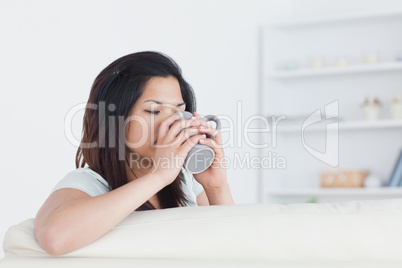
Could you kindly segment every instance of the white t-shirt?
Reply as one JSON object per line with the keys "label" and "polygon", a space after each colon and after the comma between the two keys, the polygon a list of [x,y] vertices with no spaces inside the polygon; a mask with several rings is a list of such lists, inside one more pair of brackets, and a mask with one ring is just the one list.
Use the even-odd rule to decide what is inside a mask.
{"label": "white t-shirt", "polygon": [[[106,180],[96,172],[91,169],[87,167],[79,168],[67,174],[61,181],[56,184],[51,193],[59,189],[66,188],[72,188],[80,190],[86,193],[92,197],[104,194],[110,191]],[[182,183],[182,188],[184,193],[188,199],[195,203],[187,203],[186,207],[187,206],[198,206],[197,204],[196,197],[204,190],[201,184],[196,181],[191,173],[187,172],[183,167],[182,172],[184,176],[184,183]]]}

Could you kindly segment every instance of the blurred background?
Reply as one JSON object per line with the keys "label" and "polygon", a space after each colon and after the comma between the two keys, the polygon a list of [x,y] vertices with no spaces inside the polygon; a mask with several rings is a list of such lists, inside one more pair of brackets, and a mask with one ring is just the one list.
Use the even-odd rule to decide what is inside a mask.
{"label": "blurred background", "polygon": [[[393,197],[402,197],[399,187],[388,187],[396,166],[402,145],[401,105],[402,101],[402,0],[303,0],[193,1],[176,0],[126,1],[121,0],[75,1],[16,1],[2,0],[0,4],[0,38],[1,138],[0,163],[2,171],[0,233],[1,242],[9,226],[33,217],[56,183],[75,168],[74,160],[77,147],[67,136],[81,137],[83,111],[76,112],[67,126],[71,131],[66,133],[65,119],[71,109],[87,101],[91,85],[97,74],[112,61],[126,54],[148,50],[160,51],[172,57],[182,68],[184,77],[192,86],[196,94],[200,115],[215,114],[223,120],[225,153],[230,161],[228,176],[235,204],[264,202],[281,203]],[[274,132],[272,116],[285,116]],[[393,186],[400,186],[397,174],[393,178]],[[305,120],[315,113],[309,126]]]}

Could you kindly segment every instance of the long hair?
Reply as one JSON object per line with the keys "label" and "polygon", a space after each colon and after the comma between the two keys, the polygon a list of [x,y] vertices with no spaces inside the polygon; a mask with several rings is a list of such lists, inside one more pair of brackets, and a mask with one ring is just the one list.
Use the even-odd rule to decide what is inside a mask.
{"label": "long hair", "polygon": [[[93,83],[83,118],[83,134],[80,146],[76,154],[76,168],[83,167],[87,164],[89,168],[101,175],[108,183],[111,191],[127,183],[128,179],[126,171],[127,156],[121,157],[122,145],[125,153],[127,149],[125,143],[124,127],[117,123],[122,117],[125,121],[130,114],[132,108],[142,94],[146,83],[153,77],[164,77],[173,76],[178,80],[183,100],[186,104],[186,111],[193,113],[196,109],[195,95],[190,85],[183,79],[181,69],[173,59],[159,52],[147,51],[127,55],[117,59],[100,72]],[[179,203],[185,206],[185,202],[191,202],[185,195],[181,187],[181,182],[185,179],[181,171],[177,178],[170,184],[157,193],[161,208],[168,208],[177,207]],[[135,210],[147,210],[156,208],[148,201],[147,201]]]}

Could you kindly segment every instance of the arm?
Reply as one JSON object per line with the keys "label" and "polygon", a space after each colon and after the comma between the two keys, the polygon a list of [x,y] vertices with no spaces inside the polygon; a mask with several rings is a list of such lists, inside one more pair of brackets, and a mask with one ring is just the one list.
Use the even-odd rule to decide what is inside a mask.
{"label": "arm", "polygon": [[234,204],[233,198],[232,198],[229,186],[228,185],[226,189],[212,189],[205,191],[201,192],[197,197],[197,202],[198,206],[220,205],[229,204]]}
{"label": "arm", "polygon": [[206,191],[203,191],[196,197],[198,206],[208,206],[210,205],[209,202],[208,198],[205,192]]}
{"label": "arm", "polygon": [[229,185],[225,184],[224,186],[216,188],[205,188],[204,186],[206,196],[208,197],[209,204],[212,205],[223,205],[234,204]]}
{"label": "arm", "polygon": [[59,255],[64,254],[89,244],[102,236],[155,194],[166,186],[165,181],[158,178],[156,174],[148,174],[103,195],[92,197],[79,190],[67,188],[58,190],[49,196],[37,214],[35,222],[35,234],[39,244],[43,247],[45,251],[52,255]]}
{"label": "arm", "polygon": [[[209,134],[214,139],[208,138],[200,140],[200,143],[210,146],[215,151],[215,159],[210,167],[202,172],[194,175],[195,180],[202,185],[205,191],[204,195],[207,197],[209,205],[221,205],[234,204],[229,185],[227,181],[227,176],[225,158],[222,143],[222,139],[220,131],[213,128],[207,123],[206,123],[198,113],[194,112],[194,114],[201,122],[199,129],[200,132]],[[206,204],[204,196],[200,197],[202,203]]]}
{"label": "arm", "polygon": [[[39,244],[51,255],[59,255],[67,253],[89,244],[102,236],[155,194],[174,181],[181,170],[181,166],[169,165],[175,168],[164,168],[160,166],[152,173],[143,176],[105,194],[92,197],[81,191],[74,189],[60,189],[51,194],[37,214],[35,222],[35,234]],[[153,157],[156,163],[161,159],[174,159],[178,158],[184,160],[190,150],[203,136],[198,134],[186,139],[193,133],[198,133],[197,129],[190,127],[182,131],[182,135],[178,135],[181,130],[180,124],[175,124],[170,128],[175,121],[181,118],[182,114],[174,114],[165,119],[161,124],[155,153]],[[190,122],[190,126],[199,125],[196,120],[186,120]],[[174,144],[171,146],[161,146],[159,145]]]}

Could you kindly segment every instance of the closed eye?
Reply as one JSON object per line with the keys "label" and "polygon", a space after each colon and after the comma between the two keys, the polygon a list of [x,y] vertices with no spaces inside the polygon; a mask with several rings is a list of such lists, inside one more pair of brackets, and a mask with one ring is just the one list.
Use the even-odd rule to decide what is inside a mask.
{"label": "closed eye", "polygon": [[158,114],[161,112],[159,111],[154,111],[146,110],[146,112],[153,114]]}

